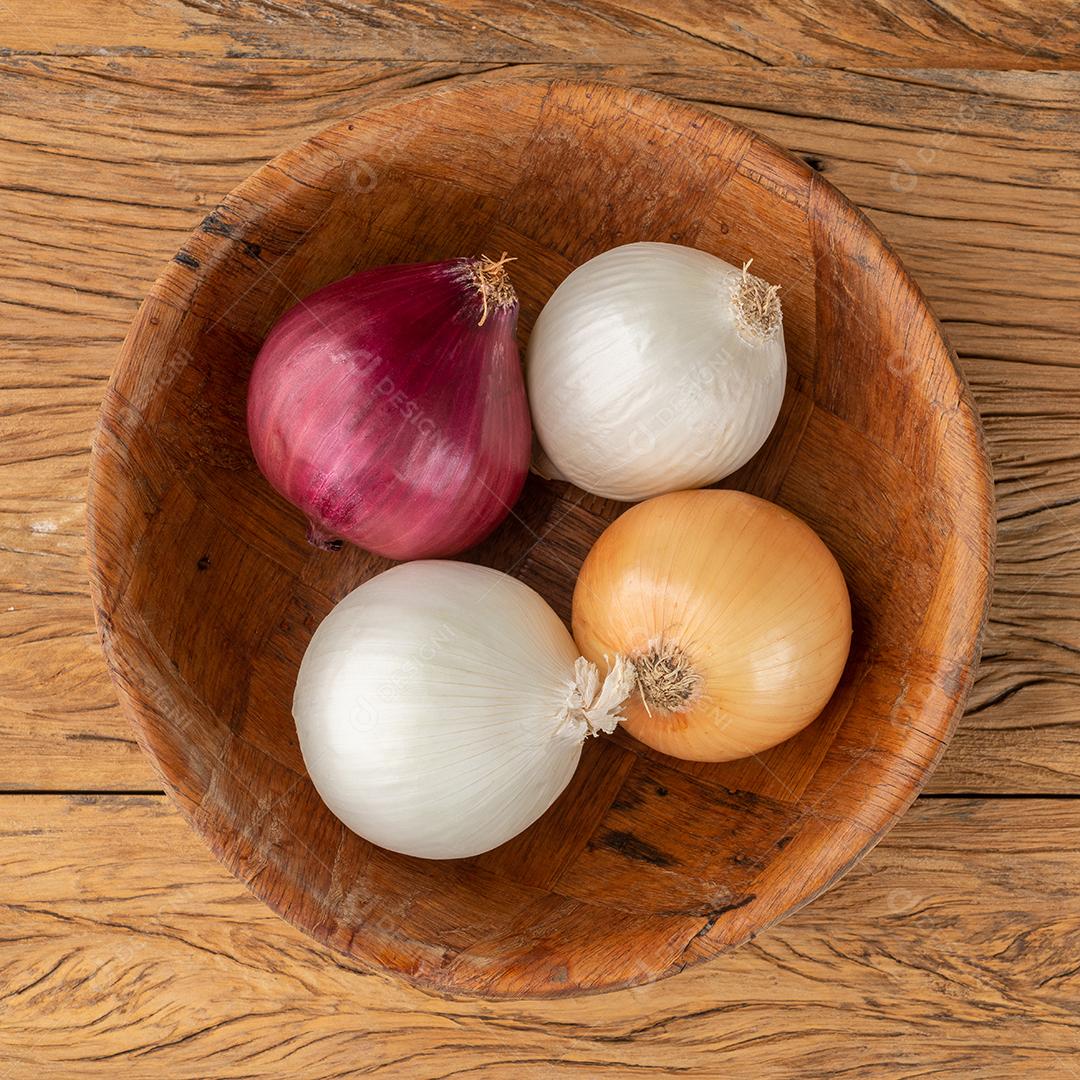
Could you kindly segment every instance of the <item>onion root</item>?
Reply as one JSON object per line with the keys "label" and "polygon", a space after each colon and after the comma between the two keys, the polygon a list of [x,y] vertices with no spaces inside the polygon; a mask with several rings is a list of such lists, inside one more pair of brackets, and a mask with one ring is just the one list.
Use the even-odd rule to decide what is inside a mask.
{"label": "onion root", "polygon": [[484,326],[491,307],[503,309],[510,307],[517,303],[517,298],[505,266],[509,261],[515,261],[515,257],[511,257],[504,251],[498,260],[493,260],[484,255],[471,266],[472,279],[480,294],[482,301],[482,314],[478,326]]}
{"label": "onion root", "polygon": [[734,282],[731,295],[732,307],[740,336],[750,343],[761,343],[771,340],[779,330],[782,322],[782,309],[778,294],[780,285],[772,285],[748,272],[753,259],[749,259],[743,266],[741,274]]}
{"label": "onion root", "polygon": [[648,651],[633,658],[637,686],[647,713],[652,717],[654,710],[664,713],[673,714],[687,711],[699,695],[702,678],[692,667],[688,658],[683,650],[671,642],[656,641],[650,643]]}

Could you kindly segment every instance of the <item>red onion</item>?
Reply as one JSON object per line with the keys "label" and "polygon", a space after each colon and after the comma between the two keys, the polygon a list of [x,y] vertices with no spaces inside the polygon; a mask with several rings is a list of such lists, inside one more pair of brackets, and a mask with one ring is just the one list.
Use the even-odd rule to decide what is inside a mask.
{"label": "red onion", "polygon": [[248,391],[248,431],[257,464],[275,489],[309,517],[309,540],[323,547],[338,548],[341,538],[395,560],[452,556],[481,540],[503,520],[524,485],[531,445],[531,427],[515,336],[519,306],[506,274],[504,259],[457,259],[425,265],[390,266],[363,272],[327,286],[290,309],[271,330],[255,362]]}

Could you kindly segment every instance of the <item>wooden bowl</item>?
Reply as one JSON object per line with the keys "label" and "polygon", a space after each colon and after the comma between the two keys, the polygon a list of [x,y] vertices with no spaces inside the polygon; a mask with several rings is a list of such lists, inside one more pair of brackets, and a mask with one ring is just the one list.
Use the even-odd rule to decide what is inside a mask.
{"label": "wooden bowl", "polygon": [[[830,886],[878,841],[909,805],[945,748],[973,677],[987,605],[992,551],[991,480],[975,411],[938,324],[898,260],[863,215],[803,163],[738,124],[671,100],[603,85],[498,80],[414,95],[336,125],[263,167],[204,219],[159,278],[134,321],[106,396],[93,453],[89,529],[93,589],[103,646],[125,708],[179,807],[226,865],[272,908],[322,943],[432,989],[485,995],[550,996],[613,988],[661,978],[743,942]],[[571,787],[536,825],[499,849],[471,860],[432,862],[387,853],[346,830],[322,805],[306,775],[289,710],[295,674],[312,630],[342,596],[389,563],[352,547],[330,554],[307,546],[301,517],[257,473],[244,428],[246,376],[264,335],[284,309],[326,283],[367,266],[509,251],[522,304],[522,342],[545,299],[572,268],[609,247],[634,240],[673,241],[705,249],[782,285],[790,382],[780,421],[765,449],[729,483],[777,501],[809,521],[837,555],[854,598],[854,646],[845,676],[826,712],[799,736],[759,757],[721,765],[690,764],[653,753],[624,734],[589,741]],[[468,558],[511,572],[538,589],[567,620],[575,575],[592,542],[623,506],[532,478],[513,516]]]}

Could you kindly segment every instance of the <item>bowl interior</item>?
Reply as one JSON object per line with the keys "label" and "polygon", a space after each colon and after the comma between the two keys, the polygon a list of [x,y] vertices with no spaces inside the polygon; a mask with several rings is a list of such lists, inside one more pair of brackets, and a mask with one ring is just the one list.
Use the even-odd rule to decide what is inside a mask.
{"label": "bowl interior", "polygon": [[[813,171],[748,130],[680,103],[606,86],[501,80],[410,97],[340,124],[262,168],[202,222],[159,279],[133,325],[104,405],[91,477],[91,562],[99,622],[109,663],[144,746],[190,820],[230,868],[288,920],[348,955],[445,991],[526,996],[581,992],[657,979],[742,941],[828,886],[880,837],[913,798],[944,748],[969,685],[985,613],[991,547],[989,474],[975,415],[938,326],[901,266],[866,220]],[[782,416],[765,449],[728,483],[779,502],[810,522],[838,557],[854,600],[854,648],[843,680],[825,714],[796,738],[756,758],[720,765],[685,763],[649,751],[624,734],[589,741],[571,787],[533,828],[495,851],[469,860],[430,863],[379,850],[343,828],[321,804],[304,771],[289,710],[295,673],[312,630],[340,597],[390,564],[355,548],[325,554],[306,545],[302,520],[258,475],[243,424],[247,373],[264,335],[285,308],[322,285],[366,266],[509,251],[522,307],[521,343],[549,293],[574,266],[613,245],[643,239],[696,245],[781,284],[790,375]],[[539,591],[568,622],[575,574],[592,543],[621,506],[532,477],[511,518],[467,558],[511,572]]]}

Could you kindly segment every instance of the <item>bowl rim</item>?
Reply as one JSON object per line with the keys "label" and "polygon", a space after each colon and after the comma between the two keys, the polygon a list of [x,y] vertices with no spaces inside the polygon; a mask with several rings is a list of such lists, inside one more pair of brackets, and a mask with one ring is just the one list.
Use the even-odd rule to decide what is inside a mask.
{"label": "bowl rim", "polygon": [[[878,825],[867,842],[836,867],[821,885],[802,894],[780,912],[722,948],[710,947],[708,919],[702,915],[703,929],[689,940],[678,964],[660,972],[591,985],[574,984],[531,992],[461,984],[380,963],[369,955],[340,948],[324,923],[304,924],[276,893],[249,879],[236,857],[199,821],[195,811],[173,784],[157,747],[148,738],[145,716],[150,706],[136,683],[137,673],[117,647],[114,613],[102,575],[103,519],[116,504],[103,476],[103,459],[118,442],[106,425],[106,408],[119,380],[147,331],[140,317],[155,297],[163,293],[184,294],[190,287],[190,269],[172,258],[152,284],[126,334],[108,382],[92,441],[87,496],[87,557],[96,628],[121,707],[133,727],[138,745],[150,760],[171,801],[212,852],[250,892],[298,930],[358,965],[358,973],[379,970],[423,990],[446,996],[518,1000],[579,996],[615,991],[655,981],[732,950],[796,912],[830,889],[880,841],[912,804],[936,768],[964,710],[979,661],[992,595],[996,533],[992,472],[982,423],[969,387],[938,317],[877,226],[854,204],[802,159],[766,136],[724,114],[674,96],[605,81],[484,73],[459,77],[450,82],[377,92],[365,106],[330,124],[267,161],[221,199],[214,209],[229,208],[271,171],[287,171],[329,135],[421,100],[487,91],[510,82],[549,88],[573,88],[622,94],[629,104],[641,100],[663,102],[667,108],[708,117],[750,137],[752,142],[805,174],[820,193],[876,238],[902,282],[929,317],[949,359],[958,394],[957,416],[967,430],[961,444],[969,460],[968,478],[984,545],[979,554],[979,580],[971,584],[978,598],[977,613],[956,627],[956,612],[949,624],[966,644],[966,652],[955,660],[964,669],[950,711],[943,715],[942,736],[905,798],[878,813]],[[207,235],[197,222],[192,231],[214,255],[202,263],[205,272],[232,242],[226,234]],[[129,402],[124,403],[145,423],[145,417]]]}

